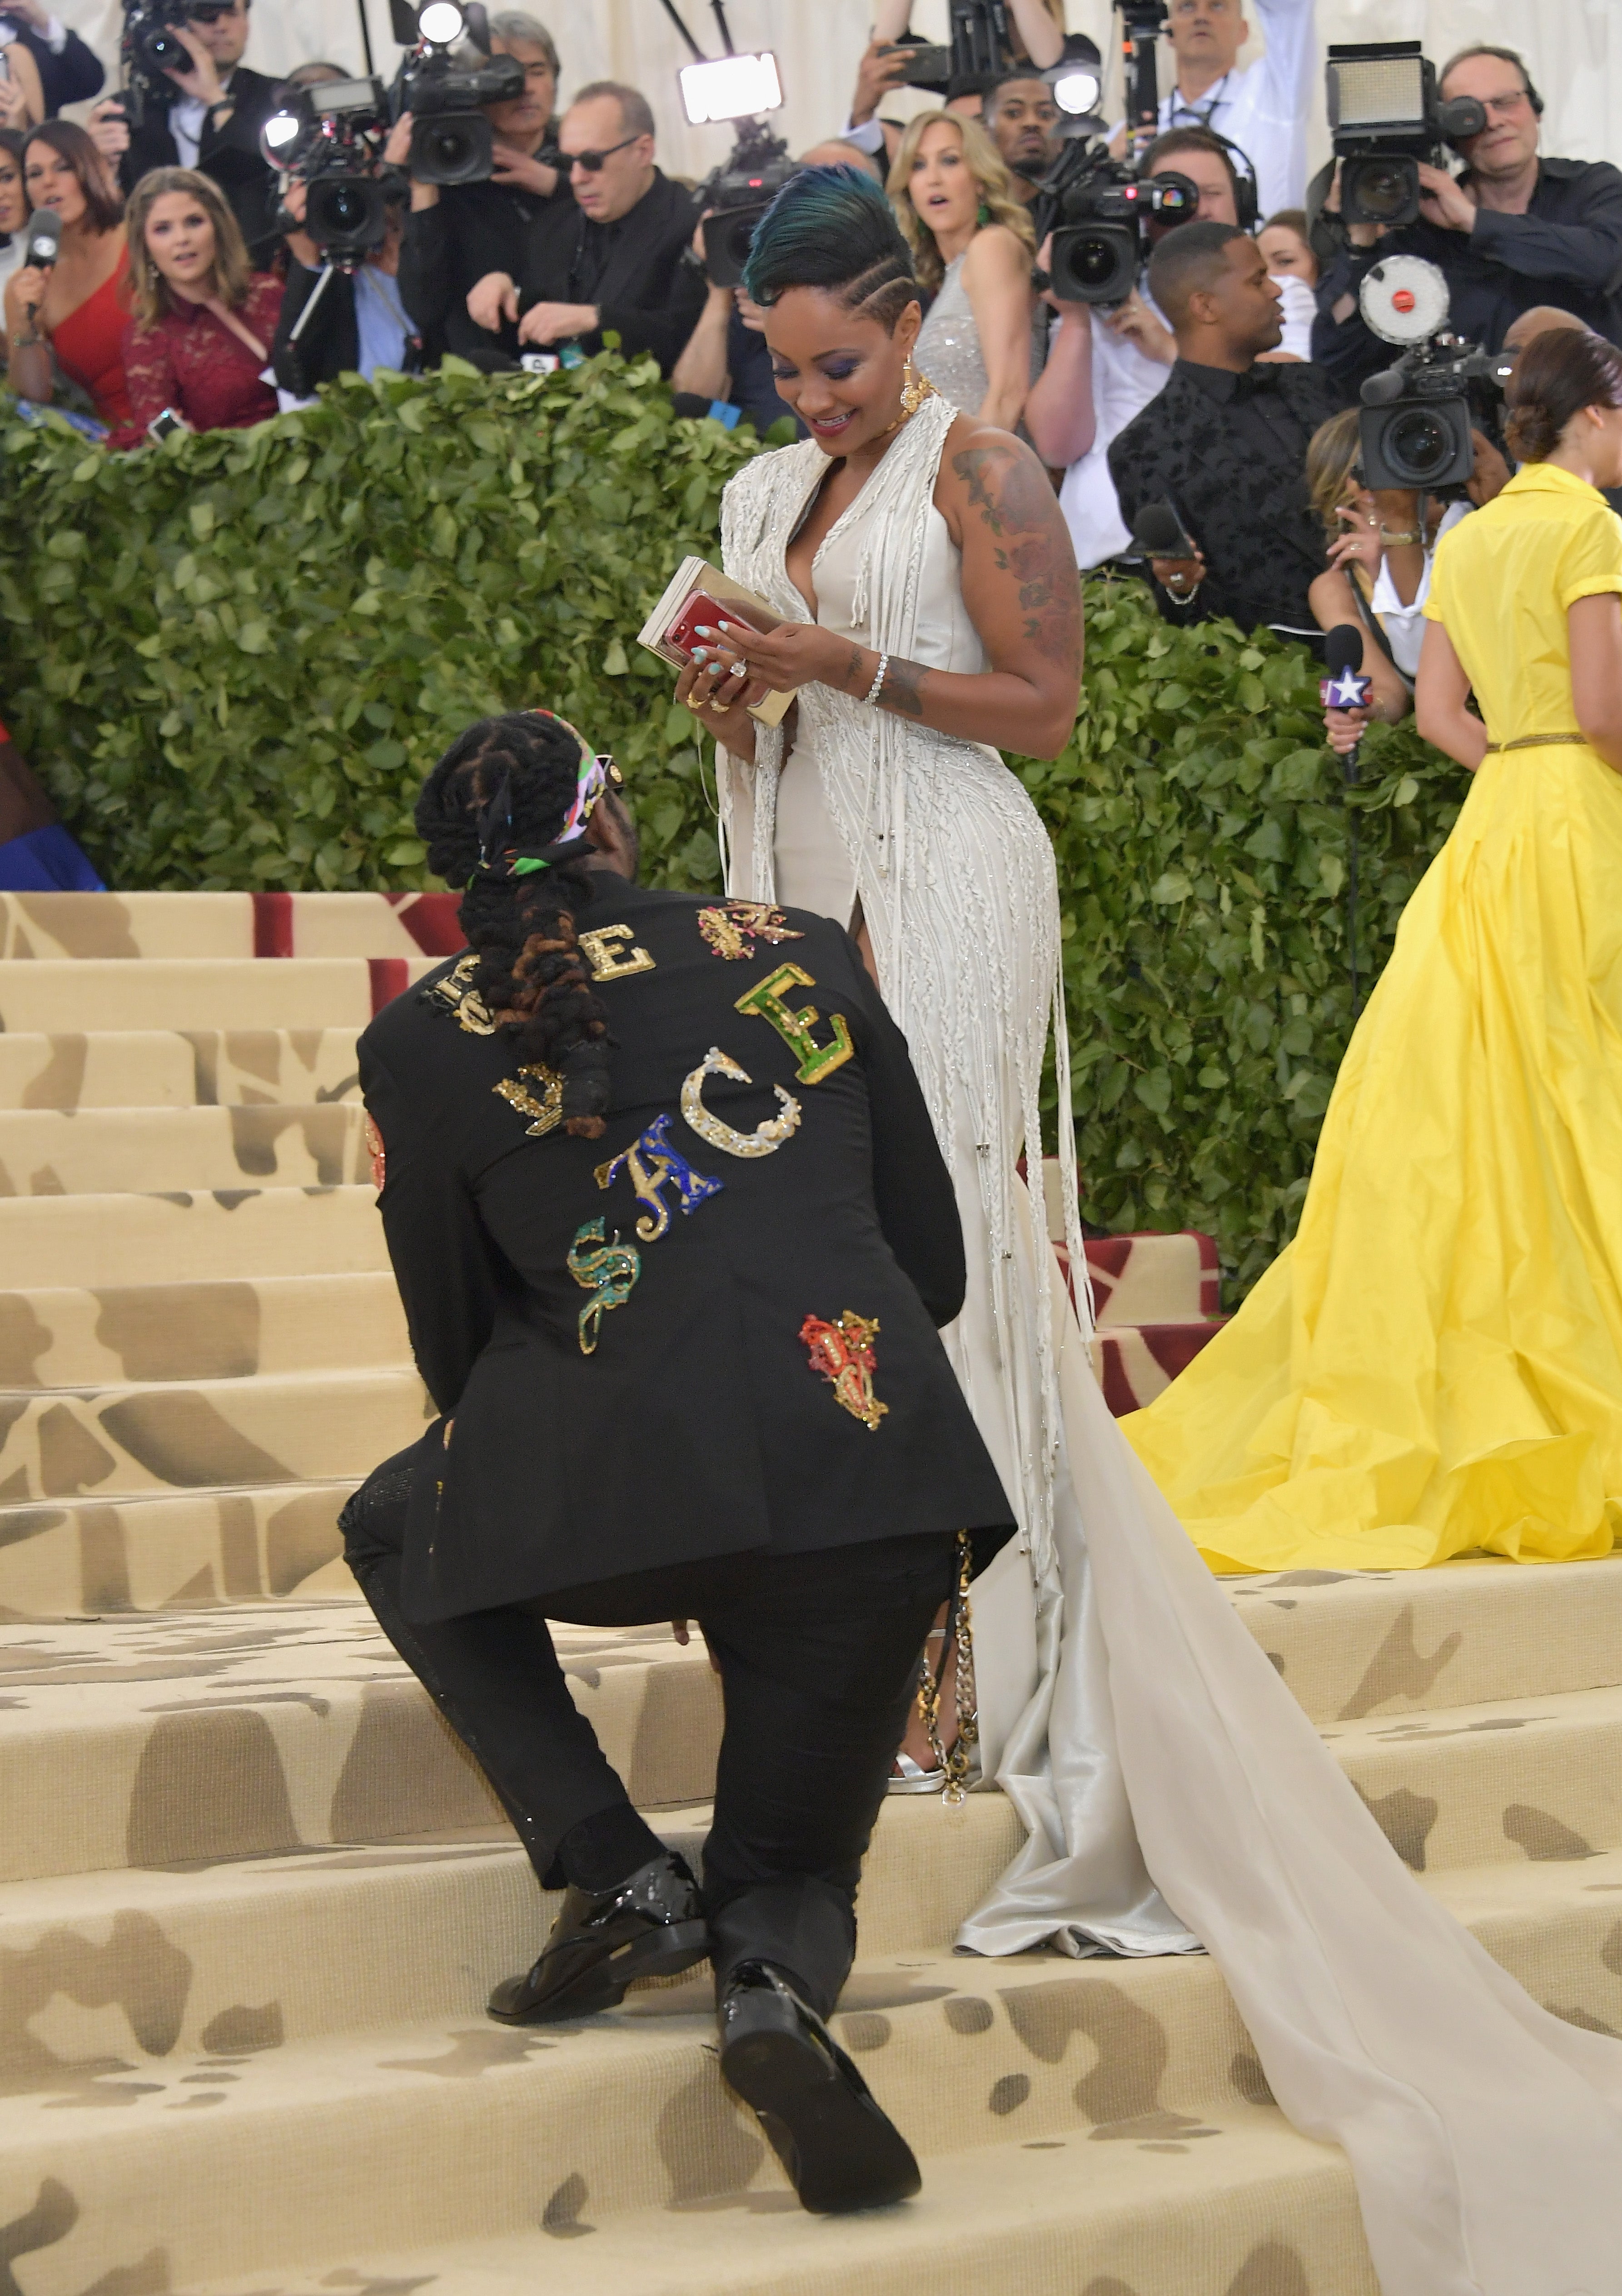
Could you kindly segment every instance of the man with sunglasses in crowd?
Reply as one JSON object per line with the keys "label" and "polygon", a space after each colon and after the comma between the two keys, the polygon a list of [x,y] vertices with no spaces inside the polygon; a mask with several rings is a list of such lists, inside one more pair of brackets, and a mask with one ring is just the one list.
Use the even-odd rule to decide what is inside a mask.
{"label": "man with sunglasses in crowd", "polygon": [[138,128],[129,124],[126,98],[112,98],[95,108],[89,128],[103,155],[116,162],[121,186],[127,194],[142,176],[156,168],[179,166],[198,170],[217,182],[236,215],[251,255],[263,262],[276,243],[272,174],[259,150],[259,131],[278,103],[280,84],[241,64],[250,31],[249,0],[186,0],[171,28],[190,59],[185,66],[167,70],[177,94],[166,108],[149,107]]}
{"label": "man with sunglasses in crowd", "polygon": [[655,120],[645,97],[629,86],[604,80],[581,88],[564,118],[557,139],[572,193],[572,208],[544,216],[523,242],[517,271],[494,269],[481,279],[468,298],[468,312],[508,354],[590,355],[601,348],[605,331],[615,332],[627,357],[651,351],[667,378],[693,331],[706,294],[704,275],[683,258],[699,212],[692,195],[663,176],[655,161]]}

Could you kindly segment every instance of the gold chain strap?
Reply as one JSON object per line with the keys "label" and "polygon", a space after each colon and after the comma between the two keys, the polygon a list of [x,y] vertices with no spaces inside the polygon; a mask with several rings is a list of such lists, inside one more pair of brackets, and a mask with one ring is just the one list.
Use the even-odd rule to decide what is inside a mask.
{"label": "gold chain strap", "polygon": [[957,1661],[955,1692],[958,1733],[950,1753],[943,1747],[939,1725],[941,1687],[948,1652],[943,1646],[939,1669],[931,1669],[926,1649],[920,1665],[918,1704],[925,1723],[935,1768],[943,1773],[943,1800],[950,1806],[958,1807],[965,1798],[974,1748],[977,1745],[977,1708],[973,1675],[972,1620],[968,1592],[972,1569],[972,1542],[966,1529],[957,1532],[957,1587],[950,1609],[946,1635],[954,1641]]}

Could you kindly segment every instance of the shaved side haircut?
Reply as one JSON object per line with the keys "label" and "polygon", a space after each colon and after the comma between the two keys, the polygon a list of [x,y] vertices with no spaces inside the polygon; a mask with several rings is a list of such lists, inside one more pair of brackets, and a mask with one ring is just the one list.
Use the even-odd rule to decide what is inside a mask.
{"label": "shaved side haircut", "polygon": [[1148,270],[1150,292],[1174,330],[1186,323],[1191,294],[1217,286],[1225,272],[1229,245],[1247,236],[1235,226],[1211,221],[1197,221],[1177,226],[1156,247]]}

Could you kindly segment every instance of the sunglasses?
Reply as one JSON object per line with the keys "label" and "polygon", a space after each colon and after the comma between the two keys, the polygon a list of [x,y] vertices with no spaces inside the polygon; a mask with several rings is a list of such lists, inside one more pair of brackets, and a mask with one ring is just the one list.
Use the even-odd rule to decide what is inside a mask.
{"label": "sunglasses", "polygon": [[601,170],[607,158],[640,140],[639,135],[631,135],[602,152],[587,152],[564,155],[572,168],[577,168],[590,173],[596,173]]}

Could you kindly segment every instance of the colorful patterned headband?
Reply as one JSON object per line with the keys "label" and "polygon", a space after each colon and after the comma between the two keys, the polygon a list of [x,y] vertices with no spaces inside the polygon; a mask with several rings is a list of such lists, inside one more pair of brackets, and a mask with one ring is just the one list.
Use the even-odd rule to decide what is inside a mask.
{"label": "colorful patterned headband", "polygon": [[605,789],[623,787],[623,777],[612,755],[593,752],[577,728],[555,712],[538,708],[527,713],[551,720],[572,734],[579,745],[580,756],[574,799],[558,836],[537,852],[523,853],[511,847],[493,849],[493,833],[498,824],[511,828],[511,775],[506,773],[493,800],[480,818],[481,849],[480,873],[511,879],[534,873],[575,857],[586,845],[585,829]]}

